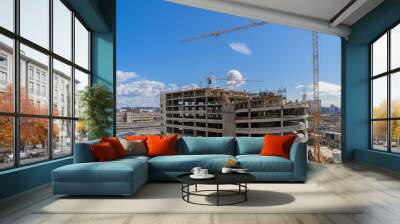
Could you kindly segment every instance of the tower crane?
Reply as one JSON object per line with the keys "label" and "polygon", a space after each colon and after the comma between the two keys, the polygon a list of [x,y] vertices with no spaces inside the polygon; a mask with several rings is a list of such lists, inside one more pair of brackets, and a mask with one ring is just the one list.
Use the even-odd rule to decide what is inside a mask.
{"label": "tower crane", "polygon": [[312,118],[313,142],[314,158],[317,162],[321,162],[320,147],[320,131],[319,127],[320,117],[320,107],[319,90],[318,57],[318,33],[314,31],[312,33],[312,45],[313,49],[312,53],[313,57],[313,95],[312,114]]}
{"label": "tower crane", "polygon": [[258,21],[254,21],[256,22],[251,22],[251,23],[226,29],[207,33],[198,35],[199,36],[194,36],[183,39],[179,42],[184,43],[212,37],[218,37],[221,35],[233,32],[239,31],[256,27],[266,24],[268,22]]}

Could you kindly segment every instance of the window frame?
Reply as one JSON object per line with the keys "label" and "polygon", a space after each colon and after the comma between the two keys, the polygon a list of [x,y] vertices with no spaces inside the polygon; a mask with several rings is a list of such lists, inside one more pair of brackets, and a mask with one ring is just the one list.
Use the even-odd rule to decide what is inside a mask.
{"label": "window frame", "polygon": [[[13,118],[13,166],[10,167],[0,168],[0,172],[21,167],[45,162],[51,160],[56,159],[56,160],[72,156],[74,151],[75,135],[75,124],[80,118],[75,116],[75,108],[71,107],[71,116],[59,116],[53,115],[53,59],[57,60],[67,65],[71,66],[71,83],[75,83],[75,68],[89,76],[89,81],[88,85],[92,86],[92,75],[91,71],[92,59],[91,55],[92,45],[91,43],[92,31],[89,27],[79,15],[65,0],[58,0],[71,11],[71,16],[70,20],[71,24],[71,59],[66,58],[54,52],[53,39],[53,24],[54,19],[53,14],[53,0],[48,0],[49,4],[49,45],[48,49],[20,35],[20,0],[13,0],[14,19],[14,30],[12,31],[0,26],[0,34],[13,40],[14,49],[13,54],[12,74],[14,79],[14,89],[13,112],[0,112],[0,116],[9,116]],[[49,60],[48,67],[48,82],[47,87],[48,107],[49,109],[46,115],[20,113],[20,46],[22,44],[48,56]],[[31,163],[21,164],[20,157],[20,146],[19,142],[20,134],[20,119],[25,117],[32,118],[45,118],[48,122],[48,134],[47,139],[48,143],[48,157],[40,161]],[[64,120],[71,121],[71,154],[54,157],[54,148],[52,143],[53,121],[57,120]],[[87,70],[75,63],[75,18],[81,23],[88,32],[89,36],[88,43],[88,59],[89,65]],[[72,98],[72,106],[75,102],[75,90],[74,85],[71,86]],[[36,80],[36,70],[33,70],[33,80]],[[26,73],[27,80],[30,80],[30,74]],[[40,78],[39,83],[42,83]]]}
{"label": "window frame", "polygon": [[[392,121],[400,121],[400,117],[392,117],[392,102],[391,93],[392,89],[391,82],[392,76],[400,72],[400,67],[395,68],[391,69],[391,33],[392,29],[400,25],[400,20],[392,25],[370,42],[368,46],[369,46],[369,105],[369,140],[370,150],[383,152],[395,154],[400,154],[400,152],[396,152],[392,151]],[[382,77],[386,77],[387,94],[386,117],[384,118],[373,118],[373,81]],[[387,36],[387,53],[387,68],[385,72],[379,74],[373,75],[373,44],[386,34]],[[374,148],[373,123],[377,121],[387,121],[387,130],[386,149],[385,151]]]}

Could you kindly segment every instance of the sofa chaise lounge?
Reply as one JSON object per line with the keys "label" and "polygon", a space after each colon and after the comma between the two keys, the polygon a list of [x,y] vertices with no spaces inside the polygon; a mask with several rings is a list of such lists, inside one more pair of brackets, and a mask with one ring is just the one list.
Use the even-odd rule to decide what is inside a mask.
{"label": "sofa chaise lounge", "polygon": [[176,177],[181,174],[190,172],[193,167],[199,166],[208,169],[212,172],[217,172],[231,160],[236,160],[242,168],[247,168],[250,173],[254,175],[257,182],[302,182],[306,181],[307,157],[306,143],[294,142],[290,151],[290,159],[273,156],[259,156],[260,151],[263,145],[263,137],[183,137],[178,139],[176,145],[177,155],[151,157],[143,156],[128,156],[121,159],[104,162],[96,162],[90,146],[100,141],[94,141],[76,144],[72,164],[57,168],[52,173],[53,194],[82,195],[132,195],[142,186],[149,181],[153,182],[176,181]]}

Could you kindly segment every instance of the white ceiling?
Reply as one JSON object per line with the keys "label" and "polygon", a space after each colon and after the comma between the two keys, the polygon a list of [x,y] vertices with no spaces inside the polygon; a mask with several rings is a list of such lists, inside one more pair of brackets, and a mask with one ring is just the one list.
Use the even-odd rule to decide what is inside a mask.
{"label": "white ceiling", "polygon": [[243,4],[247,4],[255,7],[259,7],[273,9],[280,11],[299,15],[312,17],[320,19],[329,20],[347,4],[351,0],[254,0],[250,1],[242,0],[232,0],[229,2],[233,2]]}
{"label": "white ceiling", "polygon": [[172,2],[219,12],[246,17],[263,21],[297,27],[340,36],[347,38],[351,31],[350,26],[382,2],[383,0],[294,0],[169,0]]}

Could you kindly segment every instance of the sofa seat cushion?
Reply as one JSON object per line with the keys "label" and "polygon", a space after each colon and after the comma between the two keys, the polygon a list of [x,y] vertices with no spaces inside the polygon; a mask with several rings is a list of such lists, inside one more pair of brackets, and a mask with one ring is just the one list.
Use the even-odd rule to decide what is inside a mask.
{"label": "sofa seat cushion", "polygon": [[146,162],[151,158],[147,156],[131,155],[129,156],[127,156],[123,158],[116,160],[115,160],[112,162],[118,161],[126,161],[128,162],[134,160],[132,161],[136,160]]}
{"label": "sofa seat cushion", "polygon": [[270,156],[250,155],[240,155],[235,157],[238,160],[239,164],[242,168],[247,168],[249,172],[293,172],[293,165],[292,161],[289,160],[282,157],[274,156]]}
{"label": "sofa seat cushion", "polygon": [[218,171],[226,164],[228,160],[235,159],[232,155],[203,154],[205,155],[185,155],[163,156],[155,157],[149,160],[149,170],[153,172],[155,171],[172,172],[190,172],[193,167],[200,167],[208,169],[214,172]]}
{"label": "sofa seat cushion", "polygon": [[[57,168],[52,172],[53,176],[53,181],[60,182],[131,182],[134,175],[139,172],[142,172],[147,169],[147,164],[145,161],[138,159],[123,159],[119,160],[105,162],[100,162],[80,163],[72,164]],[[143,173],[143,175],[147,175],[147,173]]]}

